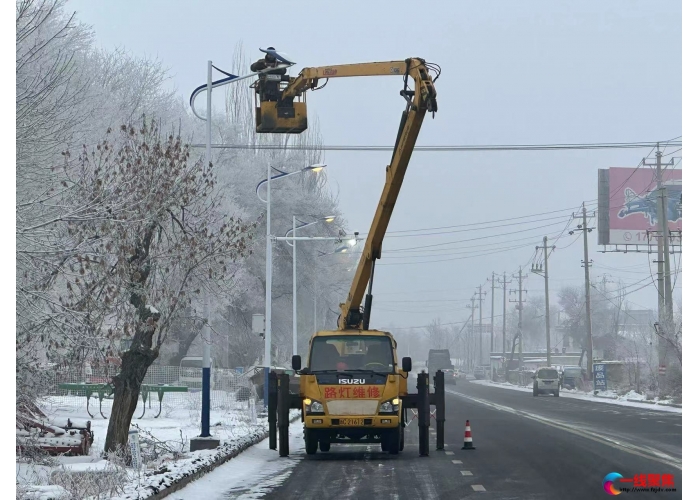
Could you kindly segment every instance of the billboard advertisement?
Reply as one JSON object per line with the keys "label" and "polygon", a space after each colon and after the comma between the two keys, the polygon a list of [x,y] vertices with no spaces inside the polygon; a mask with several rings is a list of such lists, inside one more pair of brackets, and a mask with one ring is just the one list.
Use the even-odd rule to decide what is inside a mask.
{"label": "billboard advertisement", "polygon": [[[657,208],[657,200],[660,194],[657,188],[655,169],[646,168],[612,168],[605,170],[599,170],[599,244],[608,245],[656,245],[656,238],[649,239],[647,231],[658,231],[659,227]],[[663,180],[667,195],[667,213],[668,227],[672,235],[672,244],[679,244],[678,233],[681,229],[682,219],[682,170],[666,168],[663,173]]]}

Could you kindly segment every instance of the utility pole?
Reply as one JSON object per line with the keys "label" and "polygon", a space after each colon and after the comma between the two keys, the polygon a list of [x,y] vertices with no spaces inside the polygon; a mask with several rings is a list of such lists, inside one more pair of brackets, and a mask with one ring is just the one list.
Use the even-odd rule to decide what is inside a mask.
{"label": "utility pole", "polygon": [[[541,265],[538,267],[533,264],[532,271],[533,273],[540,274],[544,277],[545,283],[545,316],[546,338],[547,360],[547,367],[551,366],[551,348],[550,325],[549,296],[549,292],[548,283],[549,279],[548,266],[548,248],[547,243],[548,239],[545,235],[543,239],[543,247],[536,246],[536,250],[543,249],[544,261],[544,274],[542,274],[542,269]],[[556,247],[552,245],[551,250],[553,251]]]}
{"label": "utility pole", "polygon": [[522,267],[519,267],[519,273],[518,277],[519,289],[518,309],[519,313],[518,328],[519,344],[518,343],[519,358],[519,370],[522,370],[523,355],[522,348],[523,343],[522,328],[523,301],[522,296],[523,291],[522,284],[523,280],[522,271]]}
{"label": "utility pole", "polygon": [[477,299],[479,302],[479,313],[480,311],[479,318],[479,354],[478,358],[479,366],[483,364],[482,354],[483,356],[483,318],[482,314],[483,308],[482,309],[483,296],[487,293],[482,291],[482,285],[479,285],[479,298]]}
{"label": "utility pole", "polygon": [[[471,300],[471,306],[466,306],[471,309],[471,336],[473,340],[474,332],[474,313],[475,309],[479,306],[475,306],[475,301],[477,300],[473,295],[470,300]],[[467,357],[469,358],[473,358],[473,353],[469,348],[469,338],[468,336],[467,343],[467,351],[468,349]]]}
{"label": "utility pole", "polygon": [[[587,375],[589,380],[593,380],[592,373],[593,357],[592,334],[591,309],[590,286],[590,276],[589,269],[592,264],[588,257],[588,234],[595,228],[588,228],[588,218],[585,203],[582,206],[582,224],[575,230],[570,232],[570,234],[577,230],[582,230],[584,239],[584,259],[582,263],[585,270],[585,288],[586,310],[585,322],[587,333]],[[578,217],[574,215],[575,218],[580,218]]]}
{"label": "utility pole", "polygon": [[[520,267],[518,274],[518,297],[517,301],[512,301],[517,303],[517,309],[519,314],[518,325],[518,330],[516,336],[518,339],[518,353],[519,359],[518,363],[519,367],[519,371],[522,370],[523,357],[522,346],[523,345],[522,328],[523,301],[525,302],[522,297],[523,292],[527,293],[527,291],[523,289],[523,281],[524,277],[528,277],[522,275],[522,267]],[[511,294],[515,292],[515,290],[511,290]]]}
{"label": "utility pole", "polygon": [[492,272],[492,276],[490,280],[491,282],[491,291],[492,289],[491,298],[491,317],[490,338],[490,353],[494,352],[494,317],[495,295],[495,285],[496,283],[495,272]]}
{"label": "utility pole", "polygon": [[[644,158],[644,165],[652,165],[656,167],[657,197],[657,231],[658,299],[658,322],[665,335],[674,328],[673,323],[673,307],[670,265],[670,245],[667,214],[667,202],[666,189],[663,182],[663,172],[662,167],[675,165],[673,159],[667,163],[662,163],[662,153],[657,143],[655,163],[647,163]],[[659,364],[665,364],[668,344],[664,339],[659,339],[658,347]]]}
{"label": "utility pole", "polygon": [[504,271],[503,276],[503,280],[498,282],[503,285],[503,310],[502,333],[502,356],[505,360],[506,354],[506,324],[507,312],[506,308],[508,300],[507,299],[507,285],[513,282],[511,281],[506,281],[506,274]]}

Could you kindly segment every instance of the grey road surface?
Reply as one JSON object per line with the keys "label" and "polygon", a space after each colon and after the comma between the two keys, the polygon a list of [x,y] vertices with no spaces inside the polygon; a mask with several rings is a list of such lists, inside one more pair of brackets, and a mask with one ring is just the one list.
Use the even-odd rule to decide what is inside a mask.
{"label": "grey road surface", "polygon": [[[288,459],[293,464],[283,476],[269,482],[269,488],[241,488],[234,485],[218,498],[315,499],[456,499],[473,498],[496,499],[582,499],[611,498],[603,489],[603,479],[609,472],[617,472],[627,479],[639,475],[672,475],[676,492],[642,493],[621,493],[645,496],[681,498],[681,416],[677,414],[560,397],[542,396],[535,398],[529,393],[461,381],[455,386],[448,386],[445,451],[435,451],[434,423],[432,424],[430,457],[418,457],[417,419],[407,426],[405,451],[396,457],[382,452],[378,445],[366,446],[334,445],[330,452],[307,456],[303,453],[303,443],[298,436],[293,441]],[[462,451],[465,422],[469,418],[476,450]],[[222,467],[236,467],[235,460]],[[277,452],[265,450],[273,459]],[[633,486],[616,482],[616,487]]]}

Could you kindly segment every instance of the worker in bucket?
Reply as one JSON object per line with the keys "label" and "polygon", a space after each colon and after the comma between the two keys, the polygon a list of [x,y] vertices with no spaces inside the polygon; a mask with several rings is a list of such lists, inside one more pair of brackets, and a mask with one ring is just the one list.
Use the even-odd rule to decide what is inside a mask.
{"label": "worker in bucket", "polygon": [[[271,70],[260,76],[257,86],[257,91],[260,95],[262,101],[277,101],[280,93],[280,83],[282,75],[286,75],[286,67]],[[277,68],[280,63],[276,56],[275,47],[269,47],[265,50],[259,49],[267,54],[251,65],[251,71],[257,72],[265,70],[269,68]],[[280,75],[276,77],[268,78],[268,75]]]}

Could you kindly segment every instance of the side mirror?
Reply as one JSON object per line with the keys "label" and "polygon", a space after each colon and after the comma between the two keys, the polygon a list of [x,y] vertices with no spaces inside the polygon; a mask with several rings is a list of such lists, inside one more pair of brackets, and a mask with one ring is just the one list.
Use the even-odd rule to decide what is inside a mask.
{"label": "side mirror", "polygon": [[293,370],[297,371],[301,369],[301,359],[300,355],[293,355],[292,358],[292,366]]}
{"label": "side mirror", "polygon": [[406,357],[402,358],[402,370],[405,372],[410,372],[412,368],[412,361],[411,357]]}

